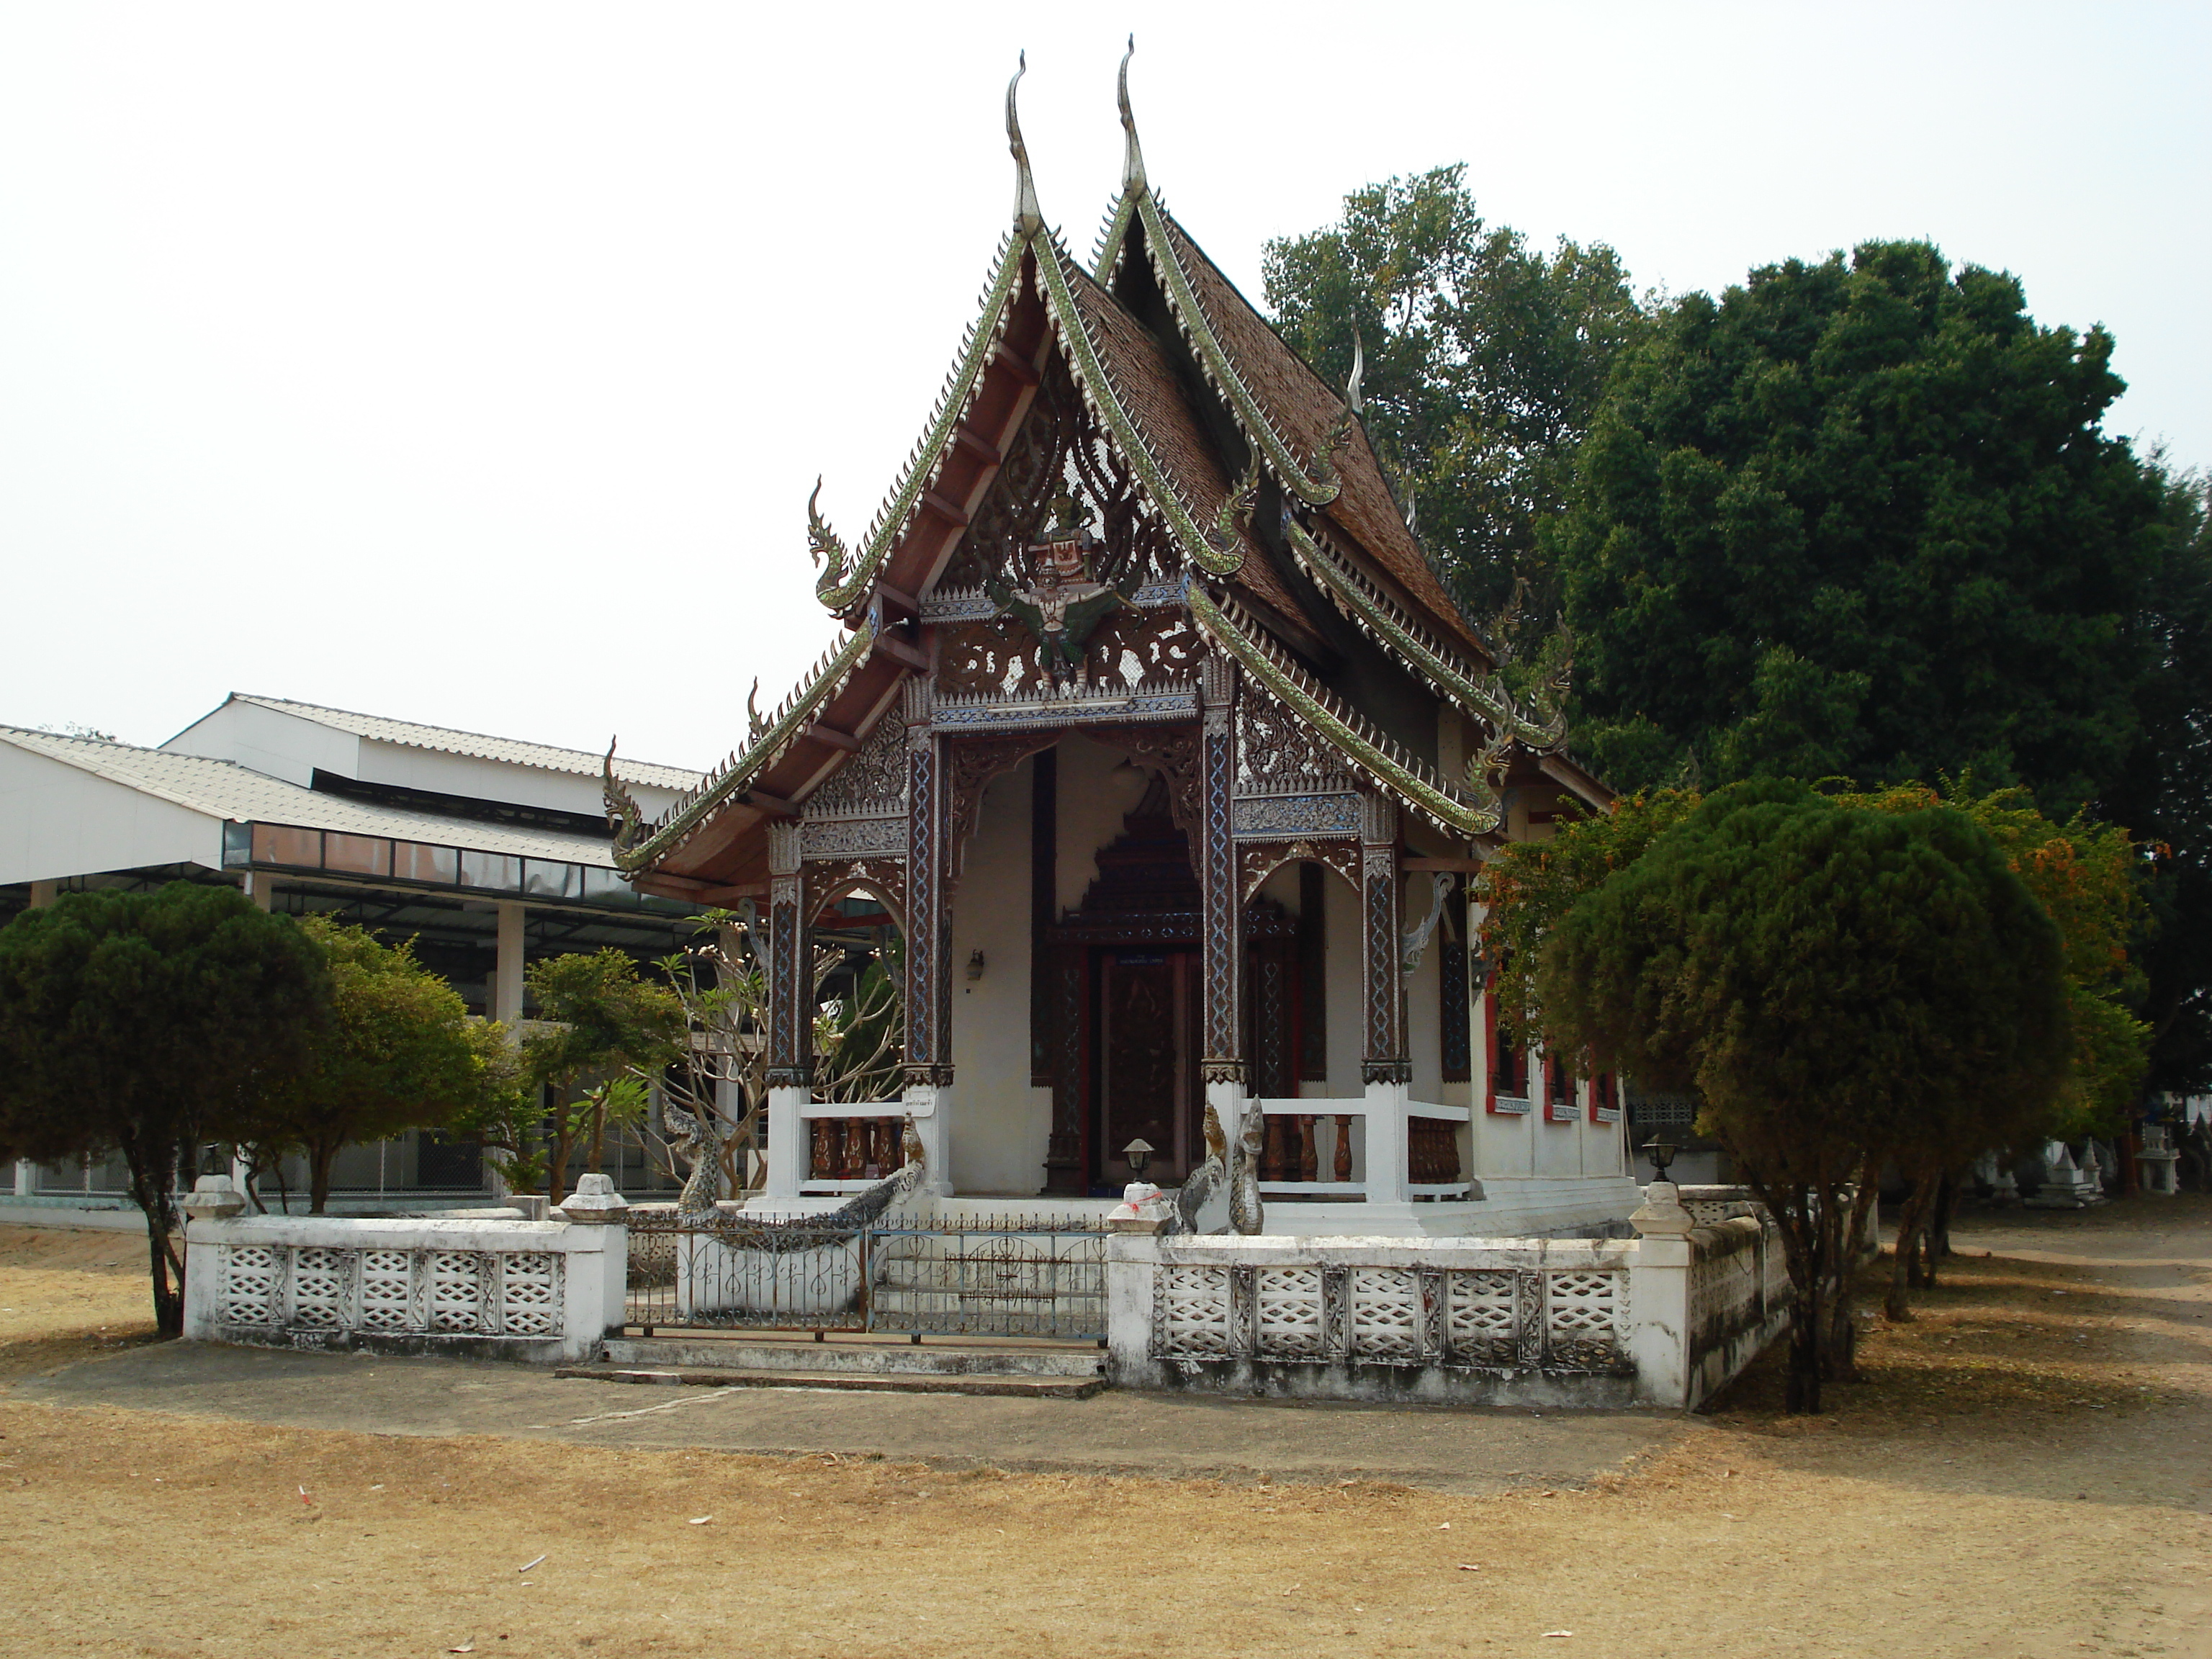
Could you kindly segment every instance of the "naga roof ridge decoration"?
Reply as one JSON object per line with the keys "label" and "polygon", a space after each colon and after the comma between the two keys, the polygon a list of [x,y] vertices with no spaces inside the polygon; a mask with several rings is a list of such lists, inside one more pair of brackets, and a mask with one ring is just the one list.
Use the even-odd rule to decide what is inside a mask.
{"label": "naga roof ridge decoration", "polygon": [[1326,507],[1342,492],[1331,451],[1349,438],[1349,409],[1331,434],[1331,446],[1309,465],[1299,460],[1288,438],[1276,427],[1220,339],[1215,323],[1205,309],[1163,224],[1164,211],[1154,193],[1147,188],[1136,195],[1135,211],[1146,228],[1146,255],[1166,295],[1179,328],[1215,390],[1224,397],[1240,430],[1264,454],[1283,487],[1310,506]]}
{"label": "naga roof ridge decoration", "polygon": [[[843,613],[864,595],[915,513],[921,496],[933,481],[956,426],[966,410],[991,351],[1003,332],[1008,302],[1016,289],[1022,257],[1034,240],[1033,234],[1009,232],[1002,240],[998,261],[981,297],[981,312],[969,325],[952,369],[939,395],[922,438],[914,447],[849,565],[841,556],[844,546],[810,508],[810,542],[829,562],[817,586],[817,599],[831,611]],[[817,524],[824,534],[818,541],[812,533]]]}
{"label": "naga roof ridge decoration", "polygon": [[672,851],[701,825],[708,811],[780,758],[823,702],[836,694],[870,653],[878,634],[878,617],[870,614],[845,643],[830,650],[786,697],[756,741],[727,758],[695,788],[671,805],[632,847],[617,851],[617,865],[626,872],[635,872]]}
{"label": "naga roof ridge decoration", "polygon": [[1185,584],[1188,602],[1201,627],[1279,700],[1316,728],[1355,768],[1446,831],[1472,837],[1493,833],[1503,821],[1503,801],[1482,770],[1472,771],[1468,787],[1456,788],[1343,704],[1256,628],[1247,625],[1232,595],[1216,600],[1194,577]]}
{"label": "naga roof ridge decoration", "polygon": [[1495,672],[1479,675],[1346,561],[1323,538],[1311,535],[1292,518],[1285,520],[1293,556],[1302,570],[1327,593],[1345,617],[1467,713],[1539,752],[1554,752],[1565,744],[1565,719],[1554,709],[1546,720],[1531,719]]}
{"label": "naga roof ridge decoration", "polygon": [[1068,278],[1067,264],[1073,263],[1056,235],[1047,234],[1036,264],[1041,283],[1079,388],[1094,414],[1120,445],[1188,557],[1214,575],[1232,575],[1243,564],[1242,550],[1216,551],[1200,529],[1195,510],[1171,483],[1165,468],[1128,410],[1100,351]]}

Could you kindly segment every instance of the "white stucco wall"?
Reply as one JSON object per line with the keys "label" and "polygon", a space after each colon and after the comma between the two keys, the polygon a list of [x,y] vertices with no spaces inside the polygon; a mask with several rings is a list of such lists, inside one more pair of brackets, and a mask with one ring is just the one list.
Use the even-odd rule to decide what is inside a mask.
{"label": "white stucco wall", "polygon": [[[994,781],[986,790],[952,902],[952,1042],[955,1081],[951,1098],[950,1155],[954,1190],[964,1194],[1033,1194],[1042,1190],[1051,1117],[1051,1091],[1030,1085],[1030,823],[1033,762]],[[980,981],[969,981],[966,966],[978,948],[985,953],[985,970]]]}
{"label": "white stucco wall", "polygon": [[232,702],[223,704],[161,745],[165,750],[235,762],[258,772],[306,787],[317,767],[349,777],[356,776],[361,738],[289,713],[249,702]]}
{"label": "white stucco wall", "polygon": [[[361,740],[358,776],[363,781],[599,815],[604,810],[601,779],[597,775],[568,773],[369,739]],[[677,798],[677,792],[631,783],[629,789],[647,817],[656,816]]]}
{"label": "white stucco wall", "polygon": [[[307,787],[316,769],[364,781],[598,815],[603,809],[600,779],[595,775],[564,772],[357,737],[307,717],[252,702],[228,702],[161,745],[168,750],[237,762],[263,774]],[[633,784],[632,793],[648,817],[662,811],[676,797],[676,791]]]}
{"label": "white stucco wall", "polygon": [[222,832],[222,820],[104,779],[0,739],[0,883],[14,884],[181,863],[221,868]]}

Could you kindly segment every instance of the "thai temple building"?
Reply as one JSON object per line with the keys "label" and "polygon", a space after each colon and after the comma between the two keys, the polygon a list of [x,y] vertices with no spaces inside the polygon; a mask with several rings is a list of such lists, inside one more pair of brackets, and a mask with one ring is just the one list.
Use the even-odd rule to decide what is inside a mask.
{"label": "thai temple building", "polygon": [[[818,665],[722,767],[650,817],[608,770],[619,864],[641,893],[756,915],[769,979],[767,1180],[752,1207],[788,1214],[836,1204],[896,1164],[900,1121],[911,1117],[939,1199],[1073,1204],[1117,1198],[1134,1177],[1174,1188],[1212,1155],[1258,1194],[1270,1234],[1532,1235],[1601,1230],[1638,1204],[1616,1089],[1500,1041],[1472,933],[1468,879],[1497,849],[1610,797],[1569,755],[1560,683],[1509,692],[1498,645],[1461,612],[1409,526],[1363,426],[1359,379],[1331,386],[1298,357],[1168,211],[1146,174],[1123,62],[1124,180],[1093,257],[1079,262],[1042,217],[1009,88],[1006,118],[1018,181],[1012,220],[942,396],[871,530],[848,542],[809,507],[810,544],[834,641]],[[814,1072],[812,937],[879,921],[903,990],[902,1084],[867,1102],[819,1098]]]}

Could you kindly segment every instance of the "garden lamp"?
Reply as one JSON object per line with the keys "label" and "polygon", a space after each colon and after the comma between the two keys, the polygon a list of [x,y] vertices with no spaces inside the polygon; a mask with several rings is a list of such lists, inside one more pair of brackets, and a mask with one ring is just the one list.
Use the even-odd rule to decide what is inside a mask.
{"label": "garden lamp", "polygon": [[1133,1175],[1141,1178],[1154,1149],[1141,1138],[1132,1140],[1124,1149],[1124,1156]]}
{"label": "garden lamp", "polygon": [[1650,1161],[1655,1170],[1655,1179],[1666,1181],[1668,1169],[1678,1152],[1678,1147],[1668,1141],[1656,1135],[1639,1149]]}

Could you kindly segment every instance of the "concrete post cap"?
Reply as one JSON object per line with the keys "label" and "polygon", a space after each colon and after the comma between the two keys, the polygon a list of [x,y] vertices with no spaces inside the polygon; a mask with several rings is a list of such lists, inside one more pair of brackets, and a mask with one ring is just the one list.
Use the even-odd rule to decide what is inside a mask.
{"label": "concrete post cap", "polygon": [[227,1174],[199,1176],[193,1191],[184,1198],[180,1206],[189,1218],[222,1218],[240,1214],[246,1208],[246,1200]]}
{"label": "concrete post cap", "polygon": [[1680,1203],[1678,1185],[1671,1182],[1656,1179],[1644,1188],[1645,1202],[1627,1218],[1641,1236],[1686,1236],[1695,1225],[1693,1216]]}
{"label": "concrete post cap", "polygon": [[558,1214],[571,1223],[605,1224],[619,1224],[629,1205],[615,1188],[611,1178],[603,1173],[581,1175],[574,1191],[558,1209]]}

